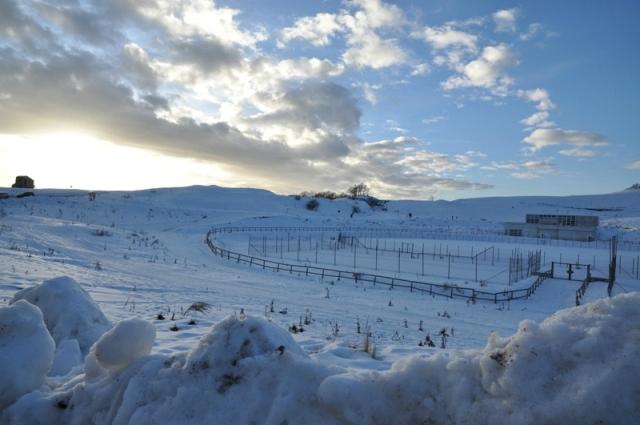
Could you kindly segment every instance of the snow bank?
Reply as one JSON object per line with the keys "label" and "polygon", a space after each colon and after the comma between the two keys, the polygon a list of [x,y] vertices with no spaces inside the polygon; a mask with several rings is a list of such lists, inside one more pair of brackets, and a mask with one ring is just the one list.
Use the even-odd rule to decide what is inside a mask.
{"label": "snow bank", "polygon": [[59,344],[66,339],[76,339],[83,354],[86,354],[94,342],[112,326],[97,304],[93,301],[88,293],[74,280],[68,277],[60,277],[48,280],[39,285],[18,291],[10,303],[23,299],[39,307],[43,314],[45,323],[55,342]]}
{"label": "snow bank", "polygon": [[81,382],[63,391],[29,393],[6,410],[2,419],[18,423],[173,424],[219,423],[254,424],[517,424],[632,424],[640,414],[640,363],[640,293],[633,293],[559,312],[539,324],[524,320],[515,336],[507,338],[491,337],[483,350],[454,351],[427,358],[412,357],[399,362],[386,372],[356,372],[310,360],[295,343],[287,332],[264,320],[228,318],[214,326],[193,350],[174,357],[146,356],[135,361],[116,375],[112,374],[92,382]]}
{"label": "snow bank", "polygon": [[113,328],[104,334],[96,343],[92,349],[92,352],[99,366],[104,369],[114,372],[122,370],[135,360],[150,353],[156,336],[156,329],[150,322],[135,318],[121,321]]}
{"label": "snow bank", "polygon": [[[6,410],[0,421],[41,424],[56,423],[83,424],[148,424],[152,423],[175,424],[226,423],[232,424],[265,423],[273,424],[316,423],[323,415],[313,403],[316,399],[314,392],[324,378],[329,375],[328,368],[310,361],[285,330],[261,319],[229,317],[215,325],[193,350],[174,357],[151,355],[140,358],[119,372],[88,381],[81,381],[73,388],[47,393],[31,393]],[[87,362],[96,360],[93,350],[87,357]]]}
{"label": "snow bank", "polygon": [[332,376],[323,382],[318,391],[321,402],[343,418],[346,423],[377,424],[395,423],[402,424],[424,423],[445,424],[487,423],[496,424],[634,424],[640,414],[640,293],[634,293],[558,312],[539,325],[530,321],[522,321],[515,335],[507,339],[492,334],[485,349],[437,355],[428,359],[410,358],[395,364],[390,371],[382,373],[346,374]]}
{"label": "snow bank", "polygon": [[14,401],[20,396],[41,386],[53,361],[54,351],[54,343],[44,324],[42,314],[38,308],[24,301],[20,301],[8,307],[0,307],[0,409]]}
{"label": "snow bank", "polygon": [[187,358],[187,366],[194,366],[207,362],[208,367],[219,368],[234,364],[247,357],[254,357],[267,354],[273,354],[277,349],[279,353],[292,352],[298,355],[304,355],[303,351],[300,349],[287,331],[274,325],[266,325],[262,320],[254,318],[248,318],[244,320],[239,320],[232,316],[217,324],[212,331],[203,337],[196,348],[190,352]]}

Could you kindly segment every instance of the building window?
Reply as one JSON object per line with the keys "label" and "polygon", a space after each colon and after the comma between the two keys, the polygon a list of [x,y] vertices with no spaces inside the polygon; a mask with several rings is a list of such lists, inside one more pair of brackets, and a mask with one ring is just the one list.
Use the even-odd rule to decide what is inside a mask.
{"label": "building window", "polygon": [[511,236],[522,236],[522,229],[509,229],[508,231],[508,235]]}

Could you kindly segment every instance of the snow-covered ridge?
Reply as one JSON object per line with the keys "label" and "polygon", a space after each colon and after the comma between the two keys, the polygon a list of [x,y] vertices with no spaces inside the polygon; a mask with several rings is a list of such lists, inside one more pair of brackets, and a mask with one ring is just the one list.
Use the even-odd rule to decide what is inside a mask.
{"label": "snow-covered ridge", "polygon": [[[460,219],[477,218],[494,221],[523,220],[526,213],[566,213],[599,215],[603,218],[640,216],[640,194],[634,191],[624,191],[608,194],[560,196],[521,196],[474,198],[454,200],[418,201],[394,200],[387,204],[388,215],[411,212],[415,215],[428,215],[433,217],[447,218],[456,217]],[[295,199],[294,197],[275,194],[266,190],[246,188],[226,188],[215,186],[190,186],[192,187],[150,189],[137,191],[97,191],[97,197],[115,200],[120,198],[144,201],[157,207],[181,207],[187,209],[205,209],[225,207],[229,209],[245,208],[257,211],[267,212],[289,207],[303,207],[308,198]],[[40,196],[52,198],[79,198],[85,196],[89,191],[62,189],[35,189],[30,191],[35,193],[36,197]],[[347,197],[335,200],[318,199],[321,205],[317,212],[320,215],[335,214],[338,210],[353,205],[354,201]],[[12,197],[27,190],[22,189],[0,188],[1,192],[7,193]],[[3,202],[16,201],[13,197]],[[385,216],[384,212],[378,210],[379,215]],[[351,213],[345,210],[340,212]]]}

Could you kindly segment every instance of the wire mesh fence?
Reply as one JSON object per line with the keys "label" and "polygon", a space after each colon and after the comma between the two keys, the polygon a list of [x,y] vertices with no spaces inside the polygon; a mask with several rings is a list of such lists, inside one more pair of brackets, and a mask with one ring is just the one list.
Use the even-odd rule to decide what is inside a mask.
{"label": "wire mesh fence", "polygon": [[[282,261],[273,261],[260,256],[245,254],[220,247],[214,243],[216,234],[221,233],[246,232],[301,232],[334,232],[345,233],[349,231],[353,232],[360,229],[334,228],[325,227],[319,228],[289,227],[223,227],[211,229],[207,234],[205,241],[211,251],[222,258],[251,266],[273,271],[308,276],[318,276],[322,279],[346,279],[364,283],[385,286],[391,289],[396,288],[403,288],[417,293],[454,298],[463,298],[473,301],[490,301],[495,303],[528,298],[532,295],[546,278],[550,277],[550,273],[537,273],[537,278],[533,284],[527,288],[515,289],[493,292],[451,284],[439,284],[416,280],[363,272],[354,270],[347,270],[303,264],[298,264]],[[350,236],[351,240],[337,238],[335,244],[344,243],[356,247],[360,244]],[[262,251],[254,244],[248,248],[264,253],[266,250],[266,239],[262,238]],[[479,255],[486,255],[486,251],[475,254],[475,261],[477,265]],[[284,237],[279,243],[281,248],[280,252],[284,252]],[[291,250],[291,238],[287,238],[287,242]],[[302,243],[302,237],[293,243]]]}

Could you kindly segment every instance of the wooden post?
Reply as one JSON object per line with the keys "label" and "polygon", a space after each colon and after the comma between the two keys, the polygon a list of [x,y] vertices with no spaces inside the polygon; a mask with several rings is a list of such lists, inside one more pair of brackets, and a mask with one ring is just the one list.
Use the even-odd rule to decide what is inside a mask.
{"label": "wooden post", "polygon": [[354,243],[353,246],[354,250],[353,263],[354,270],[356,268],[357,256],[357,244]]}
{"label": "wooden post", "polygon": [[475,263],[475,280],[477,283],[478,279],[478,265],[477,258],[476,256]]}

